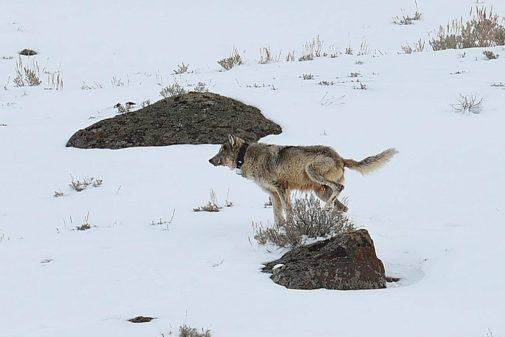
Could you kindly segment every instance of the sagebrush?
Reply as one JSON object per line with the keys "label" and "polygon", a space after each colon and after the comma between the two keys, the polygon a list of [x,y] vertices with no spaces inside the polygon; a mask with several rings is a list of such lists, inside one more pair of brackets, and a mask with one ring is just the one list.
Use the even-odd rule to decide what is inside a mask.
{"label": "sagebrush", "polygon": [[355,229],[355,225],[347,217],[344,213],[335,208],[332,210],[326,210],[320,200],[316,198],[312,193],[301,198],[296,198],[293,204],[293,219],[282,224],[275,225],[269,228],[265,228],[260,224],[253,223],[253,227],[255,231],[254,238],[261,244],[273,244],[282,247],[294,247],[302,244],[308,239],[313,239],[331,236],[339,236]]}
{"label": "sagebrush", "polygon": [[182,86],[176,82],[171,85],[163,88],[160,92],[161,97],[167,98],[173,96],[182,95],[187,93],[186,89]]}
{"label": "sagebrush", "polygon": [[236,49],[235,48],[232,54],[232,55],[226,58],[217,61],[219,65],[221,65],[225,70],[229,70],[236,66],[236,65],[240,65],[243,64],[242,58],[241,57]]}
{"label": "sagebrush", "polygon": [[205,332],[202,328],[200,333],[196,328],[190,328],[192,327],[186,325],[182,325],[179,329],[179,337],[211,337],[211,335],[210,330],[205,330]]}

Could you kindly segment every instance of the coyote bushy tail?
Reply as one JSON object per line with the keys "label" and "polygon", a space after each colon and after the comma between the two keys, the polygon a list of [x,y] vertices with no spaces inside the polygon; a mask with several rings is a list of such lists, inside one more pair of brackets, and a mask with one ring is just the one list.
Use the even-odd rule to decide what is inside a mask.
{"label": "coyote bushy tail", "polygon": [[359,171],[362,174],[366,174],[371,172],[379,168],[389,161],[398,151],[394,148],[390,148],[376,155],[368,157],[358,162],[352,159],[344,159],[344,167],[347,167],[353,170]]}

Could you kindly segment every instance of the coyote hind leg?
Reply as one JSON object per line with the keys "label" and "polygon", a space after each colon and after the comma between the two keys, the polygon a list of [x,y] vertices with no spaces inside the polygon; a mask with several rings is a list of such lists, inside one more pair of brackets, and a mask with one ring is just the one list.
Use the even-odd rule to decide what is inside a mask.
{"label": "coyote hind leg", "polygon": [[[332,191],[328,186],[321,186],[321,187],[317,189],[314,191],[316,194],[322,201],[327,202],[330,198],[333,192]],[[347,213],[348,207],[337,199],[336,200],[333,204],[339,210]],[[328,208],[328,203],[326,207],[324,208]],[[331,206],[331,201],[330,204]]]}
{"label": "coyote hind leg", "polygon": [[[323,186],[319,190],[315,191],[316,193],[326,204],[325,208],[330,209],[334,207],[342,211],[346,211],[349,209],[337,199],[344,186],[339,182],[343,182],[343,169],[336,167],[334,159],[325,157],[323,158],[317,159],[306,165],[306,173],[311,180]],[[331,181],[324,176],[330,176],[338,182]]]}

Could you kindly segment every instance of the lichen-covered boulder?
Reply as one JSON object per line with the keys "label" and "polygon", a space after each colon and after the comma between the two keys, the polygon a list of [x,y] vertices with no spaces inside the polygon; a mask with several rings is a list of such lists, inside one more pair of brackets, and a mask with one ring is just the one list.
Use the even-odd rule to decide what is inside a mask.
{"label": "lichen-covered boulder", "polygon": [[386,288],[385,270],[382,261],[377,258],[373,242],[368,232],[364,229],[360,229],[341,236],[331,238],[311,244],[294,248],[279,259],[265,264],[264,271],[272,274],[271,279],[276,283],[292,289],[316,289],[320,288],[346,290]]}
{"label": "lichen-covered boulder", "polygon": [[177,144],[220,144],[226,140],[228,134],[232,133],[248,141],[256,141],[267,135],[274,134],[279,134],[283,131],[280,126],[264,117],[258,108],[240,102],[236,100],[213,93],[205,92],[191,92],[186,94],[169,97],[136,111],[124,113],[108,119],[102,120],[84,129],[77,131],[67,142],[67,147],[88,148],[102,148],[115,149],[144,146],[161,146]]}

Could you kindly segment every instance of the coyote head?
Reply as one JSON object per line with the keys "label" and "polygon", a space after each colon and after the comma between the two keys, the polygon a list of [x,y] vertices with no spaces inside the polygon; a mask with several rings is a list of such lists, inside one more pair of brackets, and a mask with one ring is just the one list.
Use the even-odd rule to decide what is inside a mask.
{"label": "coyote head", "polygon": [[240,148],[244,142],[242,139],[233,135],[229,135],[227,142],[223,143],[218,153],[208,161],[215,166],[227,166],[232,170],[236,168],[236,161],[238,154]]}

